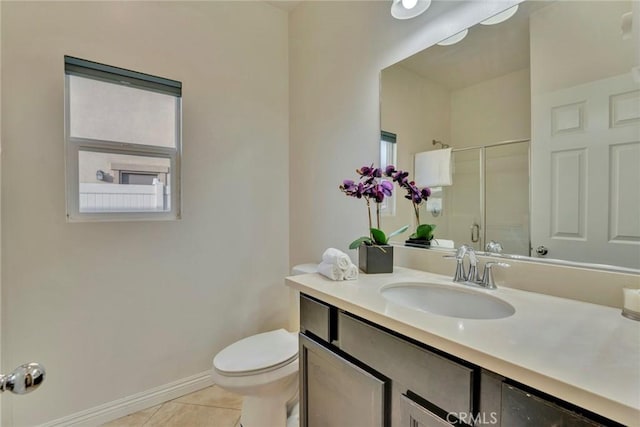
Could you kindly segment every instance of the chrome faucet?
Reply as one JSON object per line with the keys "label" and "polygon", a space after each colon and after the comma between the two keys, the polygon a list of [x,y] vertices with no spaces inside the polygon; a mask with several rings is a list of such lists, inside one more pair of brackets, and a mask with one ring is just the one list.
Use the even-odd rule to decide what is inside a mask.
{"label": "chrome faucet", "polygon": [[[478,259],[474,249],[472,247],[462,244],[457,250],[455,256],[448,255],[444,258],[456,258],[456,269],[454,274],[453,281],[459,283],[481,286],[487,289],[497,289],[493,277],[492,268],[496,266],[504,268],[510,267],[510,264],[499,262],[488,262],[485,264],[482,276],[478,274]],[[469,267],[468,272],[465,272],[464,263],[464,258],[468,255],[469,259]]]}

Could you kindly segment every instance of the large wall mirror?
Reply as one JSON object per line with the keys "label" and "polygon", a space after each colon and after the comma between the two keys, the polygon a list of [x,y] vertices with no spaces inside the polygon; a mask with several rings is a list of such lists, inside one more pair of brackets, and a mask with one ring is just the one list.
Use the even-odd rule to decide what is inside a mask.
{"label": "large wall mirror", "polygon": [[[437,224],[435,238],[457,246],[466,242],[482,252],[490,241],[500,242],[504,254],[640,269],[640,71],[638,67],[638,31],[630,29],[633,1],[525,1],[508,20],[492,25],[477,24],[458,43],[446,40],[381,71],[381,131],[395,135],[397,167],[413,172],[416,153],[451,147],[452,185],[433,188],[432,200],[422,207],[421,222]],[[413,222],[412,206],[398,199],[393,214],[384,219],[389,229]]]}

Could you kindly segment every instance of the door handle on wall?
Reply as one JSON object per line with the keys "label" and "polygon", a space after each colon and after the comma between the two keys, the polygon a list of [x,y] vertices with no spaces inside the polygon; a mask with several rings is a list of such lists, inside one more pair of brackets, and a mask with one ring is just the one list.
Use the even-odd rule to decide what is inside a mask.
{"label": "door handle on wall", "polygon": [[43,383],[45,376],[45,370],[43,366],[38,363],[28,363],[20,366],[8,375],[0,374],[0,392],[9,391],[16,394],[25,394],[35,390]]}
{"label": "door handle on wall", "polygon": [[471,231],[471,242],[473,243],[477,243],[479,240],[479,236],[480,228],[479,224],[475,223],[470,227]]}

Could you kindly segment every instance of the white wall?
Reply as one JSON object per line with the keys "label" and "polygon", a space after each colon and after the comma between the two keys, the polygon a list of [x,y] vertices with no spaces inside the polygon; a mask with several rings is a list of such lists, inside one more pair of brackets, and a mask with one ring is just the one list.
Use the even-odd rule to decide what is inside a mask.
{"label": "white wall", "polygon": [[[579,6],[573,2],[559,1],[544,7],[533,13],[530,18],[531,78],[532,94],[549,92],[629,72],[636,63],[638,51],[635,39],[623,40],[620,27],[622,14],[632,11],[632,1],[593,1],[579,2]],[[594,26],[595,31],[583,31],[585,25]]]}
{"label": "white wall", "polygon": [[[2,303],[3,369],[37,359],[49,370],[46,382],[37,392],[26,396],[2,396],[4,403],[13,408],[13,426],[38,424],[208,370],[214,353],[240,337],[286,324],[286,299],[283,277],[288,273],[289,212],[287,167],[288,157],[288,26],[286,13],[262,2],[41,2],[2,2]],[[183,81],[183,220],[162,222],[74,223],[65,222],[63,112],[63,57],[67,54]]]}
{"label": "white wall", "polygon": [[520,70],[455,91],[451,92],[451,145],[456,148],[485,145],[509,140],[530,139],[530,87],[529,68]]}
{"label": "white wall", "polygon": [[366,232],[366,216],[364,203],[344,196],[337,188],[342,179],[354,177],[354,168],[377,161],[380,128],[379,87],[380,70],[517,2],[435,2],[427,13],[417,18],[403,22],[393,19],[389,12],[390,2],[304,2],[290,14],[290,193],[291,237],[290,250],[292,263],[306,262],[318,259],[326,247],[333,246],[346,250],[350,241]]}

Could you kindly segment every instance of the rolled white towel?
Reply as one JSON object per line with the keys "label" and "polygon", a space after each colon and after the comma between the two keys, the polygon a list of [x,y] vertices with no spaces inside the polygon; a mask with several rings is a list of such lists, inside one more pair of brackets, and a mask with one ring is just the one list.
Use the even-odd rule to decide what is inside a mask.
{"label": "rolled white towel", "polygon": [[338,266],[342,271],[346,271],[352,263],[350,258],[347,254],[337,249],[333,248],[329,248],[322,254],[322,261],[328,264],[334,264]]}
{"label": "rolled white towel", "polygon": [[318,272],[323,275],[335,281],[339,281],[344,280],[344,272],[337,264],[327,263],[323,261],[318,266]]}
{"label": "rolled white towel", "polygon": [[355,280],[357,279],[359,274],[359,270],[357,266],[353,264],[351,264],[348,269],[344,272],[344,280]]}

